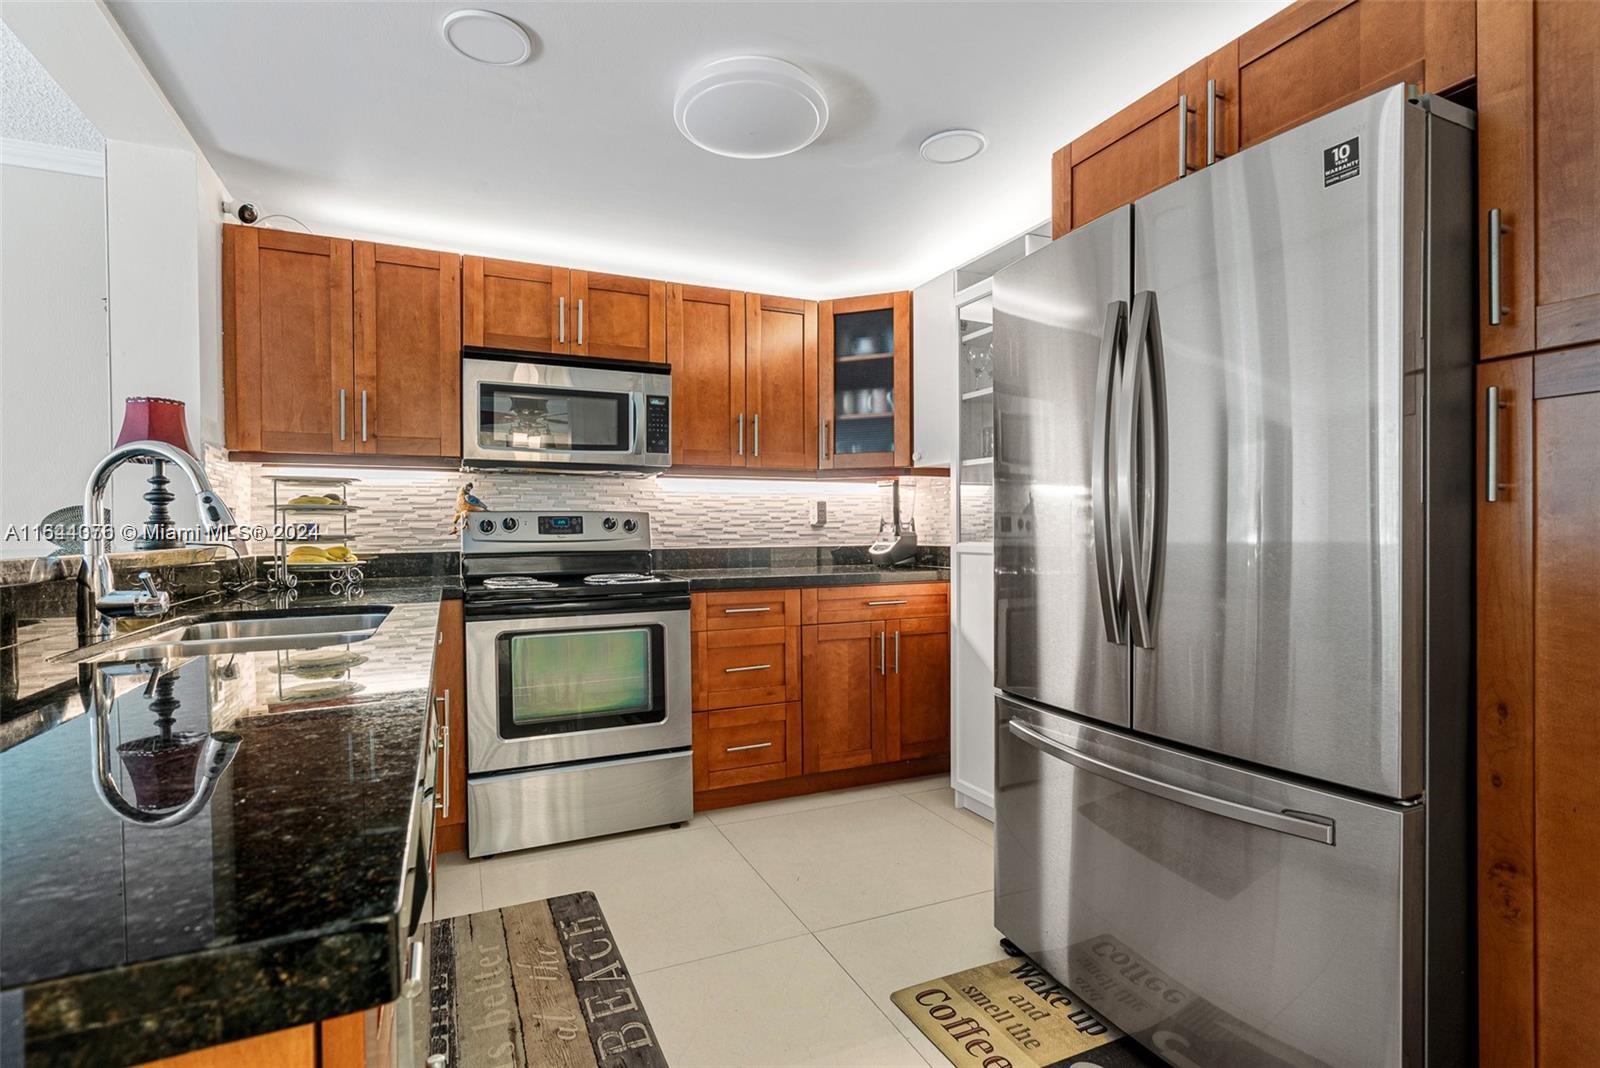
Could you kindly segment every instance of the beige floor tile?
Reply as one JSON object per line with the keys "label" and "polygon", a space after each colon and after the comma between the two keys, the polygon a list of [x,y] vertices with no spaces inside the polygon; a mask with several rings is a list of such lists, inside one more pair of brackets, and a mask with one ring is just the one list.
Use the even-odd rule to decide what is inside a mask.
{"label": "beige floor tile", "polygon": [[950,777],[948,772],[937,775],[899,781],[891,784],[897,792],[905,794],[915,794],[925,792],[940,787],[948,787],[950,783]]}
{"label": "beige floor tile", "polygon": [[431,891],[433,902],[433,919],[440,920],[481,911],[483,906],[480,866],[468,862],[461,852],[438,855]]}
{"label": "beige floor tile", "polygon": [[509,855],[481,862],[484,906],[492,908],[584,890],[595,892],[631,971],[643,972],[794,936],[806,929],[715,827],[703,822],[679,830],[640,833]]}
{"label": "beige floor tile", "polygon": [[815,931],[992,889],[992,849],[905,796],[894,796],[843,806],[799,812],[724,826],[721,830],[811,931]]}
{"label": "beige floor tile", "polygon": [[821,1068],[921,1068],[922,1062],[906,1040],[814,938],[808,935],[635,976],[635,983],[670,1064],[680,1068],[776,1068],[780,1066],[817,1066]]}
{"label": "beige floor tile", "polygon": [[713,823],[723,826],[774,816],[856,803],[861,801],[893,796],[897,793],[896,784],[883,784],[846,790],[837,790],[711,811],[707,815]]}
{"label": "beige floor tile", "polygon": [[993,924],[993,894],[988,892],[823,931],[816,936],[931,1067],[947,1068],[947,1059],[890,1000],[893,991],[1005,957]]}
{"label": "beige floor tile", "polygon": [[994,825],[987,820],[973,812],[955,806],[955,792],[947,786],[940,786],[932,790],[909,794],[910,799],[949,822],[991,846],[994,842]]}

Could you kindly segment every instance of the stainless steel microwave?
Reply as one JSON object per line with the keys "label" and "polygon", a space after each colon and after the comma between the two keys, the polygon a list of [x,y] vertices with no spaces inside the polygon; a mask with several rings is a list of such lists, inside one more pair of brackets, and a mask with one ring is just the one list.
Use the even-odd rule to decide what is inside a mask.
{"label": "stainless steel microwave", "polygon": [[667,364],[514,352],[465,347],[462,365],[462,436],[464,468],[525,467],[609,471],[659,471],[671,466],[671,374]]}

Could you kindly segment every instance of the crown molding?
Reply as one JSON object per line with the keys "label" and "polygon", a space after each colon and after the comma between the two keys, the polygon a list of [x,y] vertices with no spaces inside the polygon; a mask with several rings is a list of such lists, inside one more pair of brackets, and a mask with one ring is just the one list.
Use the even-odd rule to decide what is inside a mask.
{"label": "crown molding", "polygon": [[105,167],[103,150],[75,149],[10,138],[0,138],[0,164],[104,179]]}

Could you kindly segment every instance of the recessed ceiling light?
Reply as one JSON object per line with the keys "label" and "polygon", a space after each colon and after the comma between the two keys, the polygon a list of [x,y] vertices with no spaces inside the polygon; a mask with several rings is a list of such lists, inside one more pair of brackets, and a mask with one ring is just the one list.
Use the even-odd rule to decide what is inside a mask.
{"label": "recessed ceiling light", "polygon": [[802,149],[820,136],[828,121],[828,104],[819,84],[801,68],[774,57],[738,56],[713,61],[696,69],[684,82],[675,98],[674,115],[678,128],[689,141],[712,153],[735,158],[757,159],[784,156]]}
{"label": "recessed ceiling light", "polygon": [[484,64],[499,66],[513,66],[523,63],[532,56],[532,41],[528,32],[514,20],[495,12],[476,9],[460,9],[446,15],[439,28],[447,44],[460,55]]}
{"label": "recessed ceiling light", "polygon": [[921,143],[920,152],[923,158],[932,163],[944,164],[961,162],[972,158],[983,152],[987,143],[985,136],[976,130],[966,129],[951,129],[932,134]]}

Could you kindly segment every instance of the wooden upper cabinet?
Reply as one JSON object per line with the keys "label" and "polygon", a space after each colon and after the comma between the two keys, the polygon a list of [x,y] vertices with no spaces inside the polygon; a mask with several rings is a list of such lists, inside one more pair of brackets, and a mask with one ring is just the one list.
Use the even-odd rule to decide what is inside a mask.
{"label": "wooden upper cabinet", "polygon": [[223,228],[223,329],[226,444],[231,450],[293,454],[338,454],[354,452],[352,333],[352,242],[289,232],[230,225]]}
{"label": "wooden upper cabinet", "polygon": [[909,467],[911,463],[911,380],[912,376],[911,295],[907,291],[821,302],[818,307],[818,407],[823,429],[819,468]]}
{"label": "wooden upper cabinet", "polygon": [[885,699],[888,759],[892,761],[941,755],[948,752],[951,716],[950,681],[950,622],[948,616],[892,620],[885,623],[888,644]]}
{"label": "wooden upper cabinet", "polygon": [[[1477,6],[1478,35],[1486,44],[1480,58],[1477,84],[1480,234],[1480,353],[1487,358],[1600,340],[1600,147],[1600,4],[1554,0],[1480,0]],[[1491,247],[1498,241],[1498,317],[1493,315],[1496,276]]]}
{"label": "wooden upper cabinet", "polygon": [[548,353],[569,353],[573,332],[568,322],[571,317],[570,272],[565,268],[470,256],[462,259],[463,280],[461,293],[463,345]]}
{"label": "wooden upper cabinet", "polygon": [[354,243],[355,389],[353,411],[356,451],[395,456],[460,456],[460,393],[460,258],[455,254],[362,242]]}
{"label": "wooden upper cabinet", "polygon": [[570,352],[596,357],[661,362],[666,361],[666,286],[663,282],[573,269],[570,273],[571,306],[569,336],[571,340]]}
{"label": "wooden upper cabinet", "polygon": [[747,432],[742,415],[745,411],[746,295],[741,292],[675,284],[667,285],[667,355],[673,371],[673,463],[699,466],[744,467]]}
{"label": "wooden upper cabinet", "polygon": [[885,633],[883,624],[859,622],[804,627],[802,641],[802,708],[803,770],[808,774],[863,766],[888,760],[884,701]]}
{"label": "wooden upper cabinet", "polygon": [[817,403],[818,306],[817,302],[751,294],[747,299],[745,404],[751,429],[746,461],[748,467],[816,470],[819,461]]}

